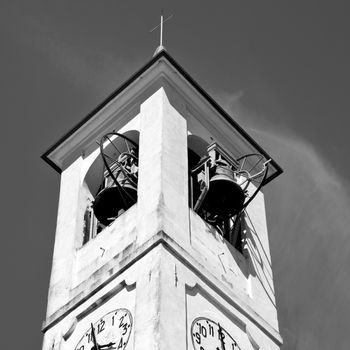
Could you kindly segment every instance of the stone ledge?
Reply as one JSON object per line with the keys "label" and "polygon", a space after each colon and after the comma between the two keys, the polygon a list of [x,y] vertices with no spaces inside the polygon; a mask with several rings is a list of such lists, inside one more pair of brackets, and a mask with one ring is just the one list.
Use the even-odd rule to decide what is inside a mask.
{"label": "stone ledge", "polygon": [[[109,268],[110,276],[93,290],[86,292],[82,292],[78,294],[68,303],[47,318],[43,323],[42,328],[42,332],[46,332],[50,328],[54,326],[71,312],[81,305],[116,278],[119,276],[127,269],[160,244],[163,244],[164,248],[198,276],[216,293],[245,316],[277,344],[281,346],[283,342],[279,332],[270,325],[245,302],[226,286],[202,265],[163,231],[159,231],[146,242],[132,251],[131,246],[127,247],[128,254],[125,256],[125,251],[120,252],[117,256],[123,256],[124,258],[120,263],[116,272]],[[79,287],[84,291],[84,287],[95,274],[102,275],[103,271],[108,267],[108,262],[87,279]]]}

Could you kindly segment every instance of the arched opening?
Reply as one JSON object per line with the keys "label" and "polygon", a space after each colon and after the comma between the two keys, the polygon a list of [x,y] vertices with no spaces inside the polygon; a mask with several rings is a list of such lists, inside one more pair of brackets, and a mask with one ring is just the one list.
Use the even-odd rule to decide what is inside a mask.
{"label": "arched opening", "polygon": [[82,244],[86,243],[97,235],[107,226],[137,202],[138,163],[138,155],[139,131],[132,130],[122,134],[113,132],[108,133],[103,136],[100,141],[100,152],[90,167],[85,177],[83,185],[86,203],[86,207],[84,213],[84,223]]}

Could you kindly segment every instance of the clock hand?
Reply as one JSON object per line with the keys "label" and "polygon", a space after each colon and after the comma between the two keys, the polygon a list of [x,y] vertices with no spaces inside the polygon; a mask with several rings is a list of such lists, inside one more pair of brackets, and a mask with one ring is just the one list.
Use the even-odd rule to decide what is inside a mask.
{"label": "clock hand", "polygon": [[100,350],[101,349],[103,348],[107,348],[111,347],[116,344],[115,342],[111,342],[107,344],[99,345]]}
{"label": "clock hand", "polygon": [[91,325],[91,332],[94,345],[94,350],[100,350],[100,347],[97,342],[94,329],[92,322]]}
{"label": "clock hand", "polygon": [[222,328],[220,324],[221,323],[218,323],[219,331],[219,335],[221,342],[221,346],[222,350],[225,350],[225,344],[223,338]]}

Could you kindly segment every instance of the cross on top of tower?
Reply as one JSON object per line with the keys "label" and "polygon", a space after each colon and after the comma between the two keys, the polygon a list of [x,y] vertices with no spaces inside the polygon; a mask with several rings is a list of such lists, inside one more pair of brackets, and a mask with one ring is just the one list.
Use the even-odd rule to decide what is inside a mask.
{"label": "cross on top of tower", "polygon": [[161,12],[161,17],[160,24],[159,24],[149,31],[152,32],[158,28],[159,26],[160,30],[160,43],[155,52],[154,55],[158,54],[160,51],[165,50],[165,47],[163,45],[163,25],[166,21],[170,20],[173,16],[173,15],[168,16],[166,19],[163,19],[163,9]]}

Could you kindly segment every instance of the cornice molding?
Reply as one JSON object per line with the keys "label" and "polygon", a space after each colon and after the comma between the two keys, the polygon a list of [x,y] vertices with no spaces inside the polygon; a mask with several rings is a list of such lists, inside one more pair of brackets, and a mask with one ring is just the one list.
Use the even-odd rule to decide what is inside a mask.
{"label": "cornice molding", "polygon": [[[228,141],[233,138],[227,131],[233,132],[235,137],[234,142],[238,140],[246,146],[264,155],[267,159],[271,158],[253,138],[223,110],[215,100],[209,96],[171,56],[165,51],[161,51],[143,67],[109,96],[98,106],[42,155],[43,159],[60,173],[65,165],[65,160],[71,158],[72,154],[81,154],[88,145],[100,137],[102,133],[112,125],[116,127],[121,126],[138,110],[140,105],[152,92],[157,87],[160,80],[166,81],[175,88],[177,92],[188,102],[189,109],[194,115],[199,114],[204,118],[204,122],[209,123],[210,127],[215,128],[215,122],[211,122],[207,115],[216,115],[227,127],[220,131]],[[274,169],[266,182],[267,183],[284,171],[273,159],[270,163]]]}
{"label": "cornice molding", "polygon": [[[196,260],[184,249],[171,238],[163,231],[160,231],[139,247],[135,249],[128,247],[129,255],[122,260],[117,271],[112,272],[108,263],[107,263],[95,272],[90,278],[94,278],[94,274],[103,275],[104,270],[109,271],[109,277],[93,290],[86,292],[90,279],[87,279],[74,289],[83,291],[75,296],[73,299],[50,316],[43,322],[42,331],[45,332],[59,322],[68,315],[105,287],[157,246],[161,245],[170,253],[187,267],[206,284],[218,295],[224,300],[240,312],[274,341],[277,345],[282,345],[282,339],[278,331],[269,324],[258,314],[240,297],[235,292],[231,290],[207,269]],[[123,251],[117,256],[124,256]]]}

